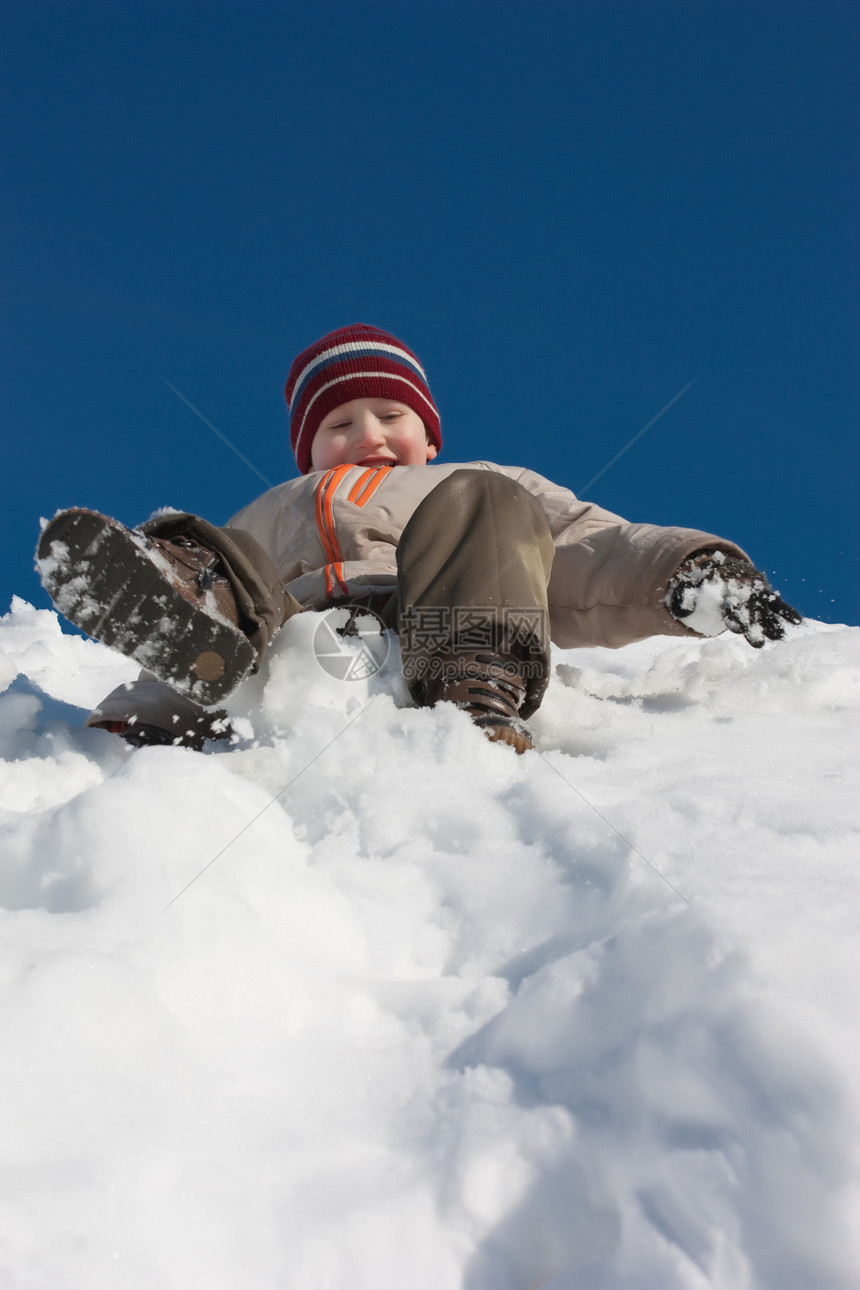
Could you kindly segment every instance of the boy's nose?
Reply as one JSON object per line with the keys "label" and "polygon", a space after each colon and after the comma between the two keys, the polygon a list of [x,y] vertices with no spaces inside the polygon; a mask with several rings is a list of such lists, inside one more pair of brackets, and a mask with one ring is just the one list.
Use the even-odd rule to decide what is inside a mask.
{"label": "boy's nose", "polygon": [[362,441],[366,441],[372,443],[377,443],[381,442],[383,438],[382,431],[382,423],[372,413],[366,412],[362,417],[360,427],[360,434]]}

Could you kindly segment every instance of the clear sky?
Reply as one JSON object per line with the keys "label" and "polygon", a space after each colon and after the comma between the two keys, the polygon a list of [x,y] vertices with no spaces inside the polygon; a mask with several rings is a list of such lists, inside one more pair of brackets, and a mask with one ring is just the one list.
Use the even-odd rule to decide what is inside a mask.
{"label": "clear sky", "polygon": [[[118,0],[16,2],[5,7],[0,34],[3,158],[2,256],[6,304],[2,366],[3,485],[1,613],[14,593],[47,606],[31,565],[40,517],[68,505],[88,505],[134,524],[166,504],[221,522],[265,488],[260,478],[165,385],[168,380],[273,484],[293,474],[282,386],[293,355],[331,327],[365,320],[402,336],[422,359],[443,418],[444,461],[484,459],[531,467],[630,519],[698,526],[739,541],[803,613],[827,621],[860,622],[857,547],[858,414],[857,67],[860,63],[856,1],[720,3],[592,0],[206,3]],[[588,489],[582,489],[693,377],[697,382]]]}

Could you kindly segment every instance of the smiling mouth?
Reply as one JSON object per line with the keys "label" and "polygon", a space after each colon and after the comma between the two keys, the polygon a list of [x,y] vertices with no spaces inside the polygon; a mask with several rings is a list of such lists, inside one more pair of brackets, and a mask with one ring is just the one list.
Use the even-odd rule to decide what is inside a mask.
{"label": "smiling mouth", "polygon": [[377,456],[369,456],[356,463],[361,466],[388,465],[393,466],[397,464],[397,458],[392,458]]}

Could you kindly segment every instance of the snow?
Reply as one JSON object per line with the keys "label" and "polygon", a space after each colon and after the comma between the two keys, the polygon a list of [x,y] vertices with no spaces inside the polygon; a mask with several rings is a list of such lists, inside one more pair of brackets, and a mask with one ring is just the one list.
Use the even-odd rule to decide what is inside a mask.
{"label": "snow", "polygon": [[0,1284],[13,1290],[245,1290],[754,1290],[848,1290],[860,1276],[858,1137],[860,1044],[856,775],[860,630],[810,623],[756,652],[738,638],[657,639],[624,649],[557,652],[550,692],[533,722],[538,751],[522,756],[485,740],[458,710],[405,707],[395,645],[379,674],[340,681],[313,656],[319,614],[294,618],[273,645],[265,671],[245,682],[227,704],[242,737],[234,748],[202,755],[170,746],[137,750],[82,724],[88,708],[137,668],[98,644],[62,633],[57,617],[16,600],[0,625],[0,1035]]}
{"label": "snow", "polygon": [[683,621],[689,627],[702,635],[711,637],[719,635],[725,630],[726,622],[723,611],[726,597],[726,583],[718,578],[706,579],[697,586],[691,586],[685,589],[684,603],[692,602],[692,611],[686,614]]}

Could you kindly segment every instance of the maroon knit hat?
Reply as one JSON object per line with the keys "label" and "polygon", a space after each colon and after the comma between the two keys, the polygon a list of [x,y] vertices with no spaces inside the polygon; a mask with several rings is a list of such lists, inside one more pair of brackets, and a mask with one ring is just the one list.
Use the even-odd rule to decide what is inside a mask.
{"label": "maroon knit hat", "polygon": [[329,333],[298,355],[291,366],[285,389],[290,416],[290,437],[300,471],[304,474],[311,470],[311,444],[321,421],[336,407],[357,398],[389,398],[407,405],[420,417],[437,449],[441,448],[440,419],[423,370],[415,356],[401,341],[383,330],[364,324],[354,324]]}

